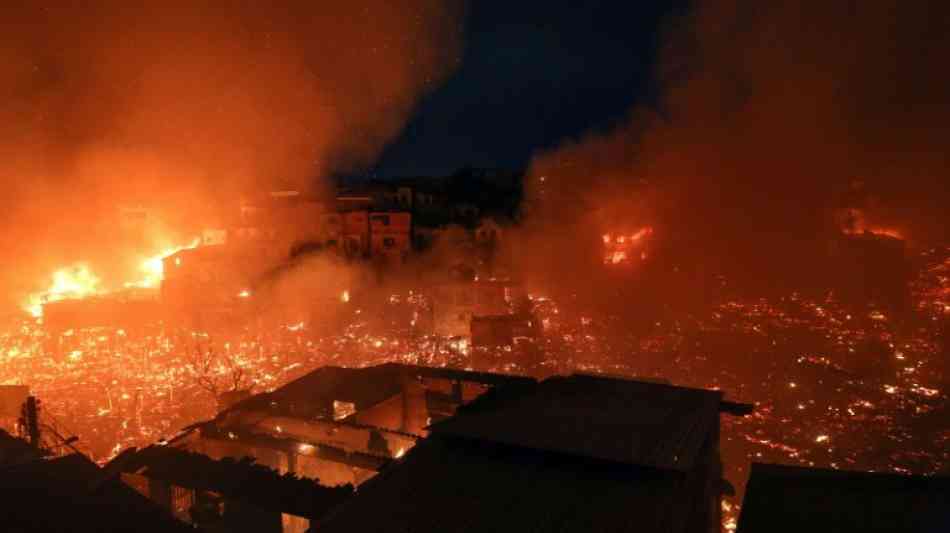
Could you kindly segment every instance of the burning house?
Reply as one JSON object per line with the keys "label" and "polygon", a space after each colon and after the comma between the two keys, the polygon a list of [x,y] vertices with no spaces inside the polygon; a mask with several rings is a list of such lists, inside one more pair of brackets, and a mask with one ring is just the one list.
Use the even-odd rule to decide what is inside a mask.
{"label": "burning house", "polygon": [[513,383],[531,383],[529,378],[404,365],[390,363],[361,369],[322,367],[272,392],[254,396],[238,403],[220,413],[214,420],[199,424],[169,445],[205,454],[213,458],[253,456],[261,464],[283,473],[288,472],[332,486],[361,484],[394,459],[402,456],[428,434],[428,425],[452,416],[457,408],[496,386]]}
{"label": "burning house", "polygon": [[748,415],[752,406],[725,401],[721,392],[671,386],[667,384],[578,374],[539,381],[524,377],[395,364],[363,368],[324,367],[270,393],[249,397],[164,444],[121,454],[107,468],[121,473],[124,481],[165,508],[193,523],[252,524],[260,531],[303,532],[307,526],[330,531],[359,531],[389,528],[418,531],[530,528],[542,531],[589,529],[595,523],[622,531],[718,531],[720,519],[720,497],[725,488],[719,451],[719,414]]}
{"label": "burning house", "polygon": [[192,524],[199,529],[262,533],[267,532],[305,533],[312,518],[320,516],[353,495],[353,486],[324,487],[311,480],[280,474],[272,469],[245,459],[239,460],[228,458],[220,460],[168,446],[153,445],[141,450],[129,449],[105,466],[107,470],[119,472],[122,481],[183,521]]}
{"label": "burning house", "polygon": [[653,229],[649,227],[644,227],[629,233],[607,233],[602,236],[604,247],[604,265],[632,265],[647,258],[649,254],[647,246],[648,239],[653,233]]}

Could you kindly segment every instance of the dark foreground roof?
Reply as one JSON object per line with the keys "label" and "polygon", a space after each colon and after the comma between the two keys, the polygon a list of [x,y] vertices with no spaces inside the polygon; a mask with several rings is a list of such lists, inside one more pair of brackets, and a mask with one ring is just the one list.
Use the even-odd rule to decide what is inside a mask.
{"label": "dark foreground roof", "polygon": [[318,516],[352,496],[354,488],[349,485],[338,487],[323,487],[313,480],[295,477],[292,473],[283,475],[265,466],[256,464],[250,459],[238,460],[227,458],[216,460],[206,456],[166,446],[151,446],[141,450],[129,449],[112,462],[117,470],[132,473],[138,473],[150,478],[165,481],[181,487],[216,492],[230,499],[246,502],[262,509],[308,517]]}
{"label": "dark foreground roof", "polygon": [[903,476],[894,474],[838,471],[753,463],[738,525],[738,533],[825,532],[855,533],[882,532],[900,533],[905,532],[925,533],[950,531],[950,477]]}
{"label": "dark foreground roof", "polygon": [[75,454],[51,460],[37,460],[0,469],[0,530],[7,532],[27,531],[36,532],[103,531],[185,532],[193,530],[131,488],[113,477],[104,476],[103,470],[81,455]]}
{"label": "dark foreground roof", "polygon": [[414,532],[513,531],[551,532],[584,531],[645,532],[686,532],[705,525],[688,521],[703,520],[694,510],[703,508],[706,478],[715,468],[710,459],[716,453],[721,392],[689,389],[669,385],[577,375],[551,378],[541,383],[514,382],[496,387],[460,409],[454,417],[431,426],[432,434],[396,463],[360,487],[356,496],[319,522],[317,529],[323,532],[375,531]]}
{"label": "dark foreground roof", "polygon": [[597,459],[630,465],[684,471],[693,468],[699,452],[710,431],[718,426],[722,393],[718,391],[685,388],[664,384],[581,375],[553,377],[535,386],[517,387],[521,390],[511,394],[511,387],[497,389],[460,408],[458,415],[432,426],[433,433]]}
{"label": "dark foreground roof", "polygon": [[0,466],[1,466],[39,459],[41,456],[37,449],[31,446],[24,440],[14,437],[1,428],[0,430]]}
{"label": "dark foreground roof", "polygon": [[357,495],[318,524],[317,530],[328,533],[388,531],[393,532],[441,532],[530,531],[535,533],[581,531],[620,532],[683,531],[686,516],[674,499],[680,497],[687,482],[685,476],[607,463],[583,461],[573,458],[502,446],[460,440],[432,437],[411,450],[402,462],[362,485]]}

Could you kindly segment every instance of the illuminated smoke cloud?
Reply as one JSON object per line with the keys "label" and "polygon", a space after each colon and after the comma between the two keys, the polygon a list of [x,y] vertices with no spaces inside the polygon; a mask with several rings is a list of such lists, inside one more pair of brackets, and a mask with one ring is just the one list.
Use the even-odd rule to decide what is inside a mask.
{"label": "illuminated smoke cloud", "polygon": [[172,229],[203,224],[220,215],[214,210],[250,188],[295,187],[319,193],[331,173],[351,171],[371,163],[384,145],[398,133],[419,97],[435,87],[454,68],[459,56],[461,6],[440,0],[364,1],[347,2],[231,2],[226,10],[201,2],[14,2],[5,4],[0,29],[0,140],[5,205],[0,216],[0,243],[4,248],[4,285],[33,283],[54,266],[70,261],[109,262],[114,251],[116,206],[141,204],[159,206]]}
{"label": "illuminated smoke cloud", "polygon": [[535,261],[544,265],[576,266],[565,260],[551,261],[543,249],[559,249],[551,241],[564,236],[589,238],[616,226],[655,225],[658,237],[677,250],[684,262],[703,263],[711,270],[733,269],[764,274],[801,270],[824,245],[823,237],[836,229],[827,214],[845,198],[852,183],[860,181],[880,205],[869,215],[920,242],[947,238],[948,164],[945,133],[950,115],[950,75],[940,62],[950,51],[950,4],[932,0],[911,5],[895,0],[860,2],[763,2],[734,0],[698,2],[687,16],[671,21],[658,63],[659,104],[633,109],[626,125],[608,133],[597,133],[535,157],[530,174],[528,232]]}

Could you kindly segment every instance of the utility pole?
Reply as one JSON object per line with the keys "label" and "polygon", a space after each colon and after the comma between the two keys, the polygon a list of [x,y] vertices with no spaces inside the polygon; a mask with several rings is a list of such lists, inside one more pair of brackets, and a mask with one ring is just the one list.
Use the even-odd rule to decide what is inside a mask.
{"label": "utility pole", "polygon": [[38,417],[38,412],[39,408],[37,399],[33,396],[28,396],[22,408],[22,414],[20,422],[21,431],[25,432],[27,438],[30,445],[39,450],[40,444],[40,433]]}

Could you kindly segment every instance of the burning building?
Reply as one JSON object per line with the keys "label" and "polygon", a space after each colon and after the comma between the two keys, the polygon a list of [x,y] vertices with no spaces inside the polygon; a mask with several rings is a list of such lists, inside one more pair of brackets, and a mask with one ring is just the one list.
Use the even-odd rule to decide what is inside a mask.
{"label": "burning building", "polygon": [[[539,381],[524,377],[394,364],[363,368],[324,367],[270,393],[250,397],[222,411],[215,419],[196,425],[161,446],[126,452],[112,462],[125,481],[180,516],[211,506],[216,520],[241,516],[267,530],[300,532],[308,525],[331,531],[373,530],[386,526],[417,531],[453,530],[453,524],[482,529],[507,529],[519,525],[543,531],[584,529],[594,522],[624,531],[717,532],[724,483],[719,448],[719,414],[748,415],[752,406],[725,401],[721,392],[677,387],[662,383],[577,374]],[[258,465],[235,461],[249,455]],[[286,472],[301,478],[276,477]]]}
{"label": "burning building", "polygon": [[214,458],[254,456],[258,462],[282,473],[290,472],[305,478],[318,479],[326,486],[360,485],[395,458],[399,458],[426,436],[429,424],[451,417],[459,407],[499,385],[533,382],[528,378],[395,364],[384,365],[359,369],[323,367],[270,393],[256,395],[238,403],[170,443],[177,447],[202,453]]}
{"label": "burning building", "polygon": [[646,242],[653,233],[652,227],[644,227],[630,233],[605,233],[602,237],[604,245],[604,265],[632,265],[647,258],[649,254]]}
{"label": "burning building", "polygon": [[321,516],[353,495],[353,486],[324,487],[311,480],[283,475],[272,469],[246,460],[224,459],[220,460],[168,446],[154,445],[141,450],[129,449],[109,463],[105,469],[120,473],[122,481],[183,521],[203,530],[222,530],[234,532],[266,532],[305,533],[312,518]]}

